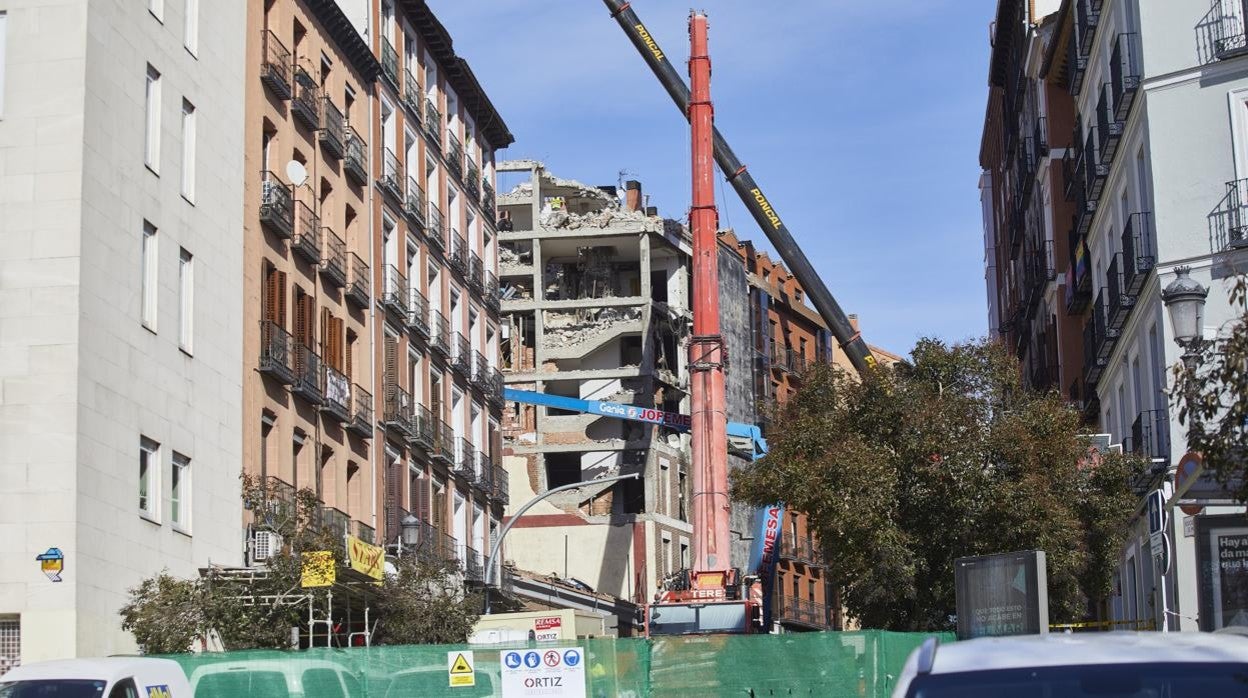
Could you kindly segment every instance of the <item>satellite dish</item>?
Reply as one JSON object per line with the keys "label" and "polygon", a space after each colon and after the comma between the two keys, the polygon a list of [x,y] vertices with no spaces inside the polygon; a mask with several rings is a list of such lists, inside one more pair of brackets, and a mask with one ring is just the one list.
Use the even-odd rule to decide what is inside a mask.
{"label": "satellite dish", "polygon": [[306,168],[303,164],[294,160],[290,160],[286,167],[286,174],[293,185],[297,187],[301,186],[307,181],[308,175]]}

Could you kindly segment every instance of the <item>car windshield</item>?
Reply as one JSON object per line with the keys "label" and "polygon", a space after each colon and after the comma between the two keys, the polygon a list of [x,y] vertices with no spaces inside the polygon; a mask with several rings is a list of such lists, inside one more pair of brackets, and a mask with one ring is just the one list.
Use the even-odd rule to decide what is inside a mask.
{"label": "car windshield", "polygon": [[651,606],[648,620],[650,636],[716,633],[744,633],[746,629],[745,605],[738,603],[699,603],[695,604],[658,604]]}
{"label": "car windshield", "polygon": [[1181,663],[1080,665],[951,673],[919,676],[907,692],[908,698],[995,698],[1002,695],[1011,698],[1184,698],[1223,698],[1248,697],[1248,663]]}
{"label": "car windshield", "polygon": [[0,682],[0,698],[96,698],[103,694],[106,682],[101,680],[67,679],[48,679],[5,682]]}

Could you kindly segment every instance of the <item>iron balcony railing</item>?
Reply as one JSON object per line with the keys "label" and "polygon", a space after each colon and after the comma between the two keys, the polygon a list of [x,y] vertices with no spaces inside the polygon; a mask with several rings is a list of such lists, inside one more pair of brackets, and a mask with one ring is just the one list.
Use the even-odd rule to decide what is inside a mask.
{"label": "iron balcony railing", "polygon": [[468,254],[469,255],[468,274],[468,281],[470,288],[479,293],[483,292],[484,273],[482,260],[475,252],[470,250]]}
{"label": "iron balcony railing", "polygon": [[418,82],[410,69],[405,69],[404,74],[404,86],[402,99],[404,105],[407,109],[414,125],[419,125],[422,117],[421,108],[423,104],[424,97]]}
{"label": "iron balcony railing", "polygon": [[441,212],[435,203],[431,200],[428,207],[428,213],[426,230],[426,234],[429,244],[438,251],[445,249],[446,242],[446,225]]}
{"label": "iron balcony railing", "polygon": [[1132,424],[1130,441],[1128,450],[1151,461],[1162,460],[1168,463],[1170,459],[1169,423],[1169,416],[1167,410],[1149,410],[1140,412]]}
{"label": "iron balcony railing", "polygon": [[1065,282],[1065,299],[1067,314],[1072,315],[1078,315],[1084,311],[1091,299],[1091,285],[1089,269],[1089,260],[1084,237],[1075,235],[1072,230],[1071,237],[1069,263],[1066,271]]}
{"label": "iron balcony railing", "polygon": [[1139,53],[1139,33],[1119,33],[1115,39],[1110,61],[1111,82],[1113,91],[1115,114],[1117,120],[1126,122],[1134,103],[1141,81]]}
{"label": "iron balcony railing", "polygon": [[408,313],[406,323],[408,328],[427,339],[429,335],[429,326],[428,303],[426,297],[413,285],[409,290]]}
{"label": "iron balcony railing", "polygon": [[1030,379],[1032,390],[1039,392],[1046,392],[1055,387],[1058,379],[1058,369],[1056,364],[1051,364],[1041,361],[1032,366],[1030,373]]}
{"label": "iron balcony railing", "polygon": [[352,535],[366,543],[376,545],[376,532],[374,528],[359,521],[352,521]]}
{"label": "iron balcony railing", "polygon": [[481,178],[480,170],[472,160],[470,156],[466,165],[465,179],[464,184],[470,200],[475,205],[480,205],[480,196],[481,192],[480,188]]}
{"label": "iron balcony railing", "polygon": [[1248,52],[1248,38],[1245,33],[1248,28],[1248,7],[1245,7],[1241,0],[1214,0],[1208,17],[1211,21],[1212,46],[1215,59],[1225,60]]}
{"label": "iron balcony railing", "polygon": [[318,510],[316,519],[319,529],[327,533],[336,540],[344,540],[350,530],[351,519],[347,514],[335,508],[326,507],[322,505]]}
{"label": "iron balcony railing", "polygon": [[493,485],[493,477],[492,466],[485,454],[478,450],[473,449],[472,453],[473,471],[473,485],[483,493],[488,496],[492,493]]}
{"label": "iron balcony railing", "polygon": [[1125,123],[1117,117],[1114,107],[1113,94],[1113,85],[1109,82],[1104,82],[1101,87],[1096,107],[1097,129],[1099,136],[1099,155],[1107,167],[1111,166],[1124,132]]}
{"label": "iron balcony railing", "polygon": [[365,186],[369,179],[367,163],[367,144],[353,126],[348,125],[346,132],[345,156],[343,162],[343,169],[348,178],[358,186]]}
{"label": "iron balcony railing", "polygon": [[312,208],[300,201],[295,201],[295,218],[296,224],[294,233],[291,243],[292,252],[311,264],[319,264],[321,260],[320,247],[319,241],[321,229],[319,217]]}
{"label": "iron balcony railing", "polygon": [[1248,178],[1227,182],[1227,192],[1221,207],[1219,222],[1224,221],[1220,229],[1216,231],[1215,251],[1223,251],[1248,247]]}
{"label": "iron balcony railing", "polygon": [[507,471],[501,466],[495,465],[493,478],[495,483],[494,492],[494,497],[502,503],[505,504],[509,503],[509,477]]}
{"label": "iron balcony railing", "polygon": [[294,347],[293,358],[294,381],[291,385],[291,393],[303,398],[313,404],[319,405],[323,399],[321,359],[312,349],[300,343],[296,343]]}
{"label": "iron balcony railing", "polygon": [[451,245],[448,261],[451,268],[457,272],[461,277],[466,276],[468,263],[467,256],[467,243],[463,236],[459,234],[458,230],[452,228],[450,237]]}
{"label": "iron balcony railing", "polygon": [[322,110],[322,127],[319,133],[319,140],[324,151],[335,159],[341,159],[345,152],[345,119],[342,112],[337,107],[329,96],[324,96]]}
{"label": "iron balcony railing", "polygon": [[320,129],[320,110],[322,98],[320,87],[312,76],[301,66],[295,66],[293,72],[295,83],[295,92],[291,104],[291,113],[294,118],[309,129],[314,131]]}
{"label": "iron balcony railing", "polygon": [[294,521],[297,514],[297,492],[294,486],[274,476],[268,476],[261,482],[262,496],[260,502],[255,502],[252,511],[253,521],[258,525],[265,525],[275,527],[281,527],[284,523]]}
{"label": "iron balcony railing", "polygon": [[381,59],[382,75],[397,92],[400,86],[398,72],[398,55],[389,38],[383,36],[381,39]]}
{"label": "iron balcony railing", "polygon": [[321,230],[322,234],[322,243],[321,274],[327,284],[336,288],[345,286],[347,279],[347,255],[344,241],[330,228],[323,226]]}
{"label": "iron balcony railing", "polygon": [[382,173],[378,183],[383,192],[391,196],[395,201],[400,202],[404,201],[403,183],[405,179],[402,167],[395,153],[390,148],[384,148],[382,156]]}
{"label": "iron balcony railing", "polygon": [[497,277],[492,270],[485,270],[484,275],[483,293],[486,307],[495,313],[499,312],[501,304]]}
{"label": "iron balcony railing", "polygon": [[772,606],[774,619],[781,623],[790,623],[820,629],[830,627],[826,605],[810,600],[775,594]]}
{"label": "iron balcony railing", "polygon": [[425,131],[427,135],[434,147],[440,150],[442,146],[441,139],[441,123],[442,119],[441,114],[432,98],[427,98],[425,102],[425,117],[424,121]]}
{"label": "iron balcony railing", "polygon": [[483,569],[484,567],[482,554],[478,551],[465,545],[463,551],[463,559],[465,576],[468,581],[475,582],[483,582]]}
{"label": "iron balcony railing", "polygon": [[473,350],[472,353],[470,379],[474,385],[484,390],[488,387],[489,375],[489,366],[485,356],[478,351]]}
{"label": "iron balcony railing", "polygon": [[382,306],[405,321],[408,313],[407,303],[410,295],[407,280],[398,269],[391,265],[387,265],[383,270],[383,291],[381,300]]}
{"label": "iron balcony railing", "polygon": [[455,448],[455,435],[448,424],[439,418],[435,417],[434,445],[433,458],[450,465],[456,463]]}
{"label": "iron balcony railing", "polygon": [[265,170],[260,173],[261,183],[260,222],[264,227],[280,237],[287,238],[291,236],[294,224],[293,211],[293,199],[291,189],[277,174],[271,171]]}
{"label": "iron balcony railing", "polygon": [[469,374],[471,350],[471,346],[469,340],[460,333],[456,331],[453,336],[451,351],[451,356],[452,368],[457,372],[465,377]]}
{"label": "iron balcony railing", "polygon": [[1076,32],[1078,37],[1080,52],[1085,56],[1090,55],[1093,46],[1100,17],[1101,0],[1076,0]]}
{"label": "iron balcony railing", "polygon": [[490,367],[489,372],[489,379],[487,393],[486,397],[489,402],[496,407],[501,407],[504,401],[503,398],[504,380],[503,375],[496,367]]}
{"label": "iron balcony railing", "polygon": [[436,429],[435,422],[428,408],[418,403],[413,411],[412,441],[427,450],[433,449],[435,442],[434,438]]}
{"label": "iron balcony railing", "polygon": [[1125,292],[1137,297],[1149,273],[1156,265],[1156,251],[1151,212],[1140,212],[1129,215],[1121,237],[1123,253],[1123,283]]}
{"label": "iron balcony railing", "polygon": [[406,194],[404,201],[403,212],[410,222],[422,230],[425,224],[426,201],[424,191],[415,178],[409,175],[407,179]]}
{"label": "iron balcony railing", "polygon": [[432,562],[449,562],[457,560],[456,544],[453,537],[431,526],[429,526],[429,538],[425,537],[423,529],[420,538],[421,543],[418,547],[417,555],[422,559]]}
{"label": "iron balcony railing", "polygon": [[1049,154],[1049,148],[1047,127],[1047,117],[1040,116],[1035,118],[1033,126],[1033,134],[1032,136],[1038,158]]}
{"label": "iron balcony railing", "polygon": [[1095,211],[1095,204],[1100,200],[1109,172],[1109,162],[1104,159],[1100,151],[1099,128],[1093,127],[1088,130],[1084,150],[1084,156],[1086,163],[1084,170],[1086,177],[1084,191],[1088,201],[1093,202],[1093,211]]}
{"label": "iron balcony railing", "polygon": [[1074,229],[1078,235],[1085,236],[1089,233],[1093,219],[1097,210],[1097,201],[1088,198],[1086,189],[1081,186],[1076,186],[1074,199],[1075,203],[1074,222]]}
{"label": "iron balcony railing", "polygon": [[431,308],[429,314],[430,335],[429,343],[432,350],[441,354],[445,357],[451,352],[451,341],[450,336],[449,323],[443,315],[437,310]]}
{"label": "iron balcony railing", "polygon": [[482,177],[482,208],[492,226],[497,219],[496,206],[496,196],[494,188],[490,183],[488,177]]}
{"label": "iron balcony railing", "polygon": [[332,416],[342,423],[351,420],[351,384],[345,375],[333,367],[325,364],[323,368],[322,382],[324,394],[324,401],[322,405],[322,411]]}
{"label": "iron balcony railing", "polygon": [[367,438],[371,436],[374,422],[373,399],[372,394],[357,384],[352,386],[351,399],[351,417],[348,427],[358,434]]}
{"label": "iron balcony railing", "polygon": [[462,181],[464,178],[464,153],[460,140],[454,132],[448,130],[446,140],[447,145],[445,153],[445,159],[448,169],[455,178]]}
{"label": "iron balcony railing", "polygon": [[367,263],[360,257],[352,251],[349,255],[349,280],[346,294],[348,301],[362,309],[368,308],[370,303],[370,269]]}
{"label": "iron balcony railing", "polygon": [[1087,54],[1080,51],[1077,32],[1071,31],[1066,47],[1067,59],[1067,83],[1068,91],[1072,96],[1076,97],[1080,94],[1088,64]]}
{"label": "iron balcony railing", "polygon": [[393,376],[387,376],[384,389],[383,426],[397,433],[407,435],[411,433],[411,413],[413,404],[410,394],[398,384]]}
{"label": "iron balcony railing", "polygon": [[1122,271],[1122,262],[1123,258],[1121,254],[1114,254],[1106,271],[1106,281],[1108,294],[1107,327],[1113,330],[1120,330],[1124,325],[1135,303],[1135,297],[1127,292],[1124,281],[1124,275]]}
{"label": "iron balcony railing", "polygon": [[282,100],[289,100],[292,95],[292,84],[290,72],[292,63],[290,52],[271,30],[262,30],[261,82],[277,97]]}
{"label": "iron balcony railing", "polygon": [[274,322],[266,320],[261,322],[260,326],[261,334],[261,346],[258,370],[263,373],[269,374],[284,384],[288,384],[294,381],[293,364],[293,348],[294,342],[291,334]]}

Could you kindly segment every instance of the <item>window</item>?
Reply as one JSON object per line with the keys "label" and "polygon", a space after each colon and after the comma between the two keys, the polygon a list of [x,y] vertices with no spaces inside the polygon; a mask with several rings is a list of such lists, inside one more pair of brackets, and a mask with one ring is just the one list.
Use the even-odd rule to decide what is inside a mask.
{"label": "window", "polygon": [[[3,100],[5,89],[5,67],[6,45],[6,29],[7,13],[0,10],[0,118],[3,118],[4,108],[4,104]],[[0,668],[2,668],[2,660],[0,660]]]}
{"label": "window", "polygon": [[139,508],[140,514],[147,518],[155,520],[158,514],[157,507],[159,497],[160,447],[158,443],[142,436],[140,445],[139,466]]}
{"label": "window", "polygon": [[141,301],[141,312],[142,322],[144,326],[155,333],[157,329],[157,287],[158,283],[157,246],[156,228],[150,223],[145,221],[142,239],[141,258],[141,282],[142,286]]}
{"label": "window", "polygon": [[0,672],[6,672],[21,664],[21,646],[20,617],[14,616],[0,617]]}
{"label": "window", "polygon": [[155,173],[159,172],[160,120],[160,106],[161,102],[160,87],[161,74],[149,64],[147,65],[146,90],[145,149],[145,165]]}
{"label": "window", "polygon": [[148,8],[150,13],[159,21],[163,23],[164,4],[164,0],[148,0]]}
{"label": "window", "polygon": [[182,195],[187,201],[194,203],[195,194],[196,146],[196,111],[193,104],[184,99],[182,105],[182,162],[181,191]]}
{"label": "window", "polygon": [[191,495],[191,462],[190,458],[175,452],[172,457],[170,512],[170,519],[174,526],[185,531],[190,531]]}
{"label": "window", "polygon": [[193,256],[186,249],[181,249],[179,264],[179,347],[188,354],[192,353],[194,317],[194,307],[193,296],[194,292],[193,269]]}
{"label": "window", "polygon": [[191,55],[197,56],[199,17],[199,0],[185,0],[184,31],[184,46]]}

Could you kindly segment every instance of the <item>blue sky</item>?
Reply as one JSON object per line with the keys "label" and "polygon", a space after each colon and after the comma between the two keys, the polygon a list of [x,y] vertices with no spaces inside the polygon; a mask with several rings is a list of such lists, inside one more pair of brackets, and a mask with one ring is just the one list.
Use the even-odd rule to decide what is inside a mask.
{"label": "blue sky", "polygon": [[[988,29],[996,0],[788,0],[782,3],[722,0],[702,5],[709,15],[716,123],[756,179],[845,310],[859,315],[868,342],[904,354],[921,335],[957,341],[987,332],[977,158],[987,89]],[[690,195],[688,126],[599,0],[428,0],[454,38],[455,51],[468,60],[518,140],[497,157],[542,159],[554,173],[593,184],[614,184],[621,169],[638,179],[664,216],[684,218]],[[682,74],[688,53],[687,5],[669,0],[635,0],[633,7]],[[728,185],[721,185],[720,220],[765,249],[771,247]]]}

